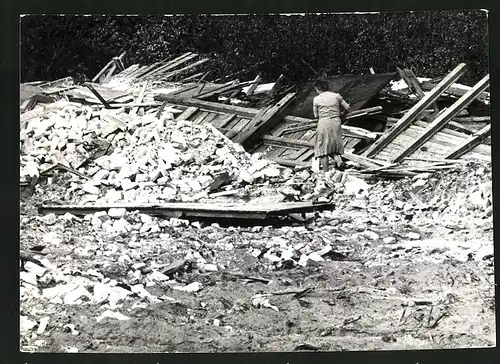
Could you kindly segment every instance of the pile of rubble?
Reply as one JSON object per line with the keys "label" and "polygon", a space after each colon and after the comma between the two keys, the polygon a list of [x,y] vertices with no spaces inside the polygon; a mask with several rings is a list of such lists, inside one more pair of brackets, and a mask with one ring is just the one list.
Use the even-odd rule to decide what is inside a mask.
{"label": "pile of rubble", "polygon": [[[252,183],[266,177],[272,178],[280,176],[280,168],[274,164],[262,159],[257,155],[251,156],[240,146],[229,141],[213,127],[194,124],[189,121],[175,121],[167,116],[159,120],[153,115],[132,118],[126,123],[122,122],[129,114],[102,111],[96,115],[90,108],[65,102],[59,110],[45,114],[43,118],[32,118],[21,132],[21,182],[29,182],[30,178],[39,176],[54,165],[59,164],[78,172],[78,176],[83,175],[85,183],[72,182],[62,200],[68,202],[101,202],[106,203],[118,201],[145,203],[163,201],[191,201],[206,197],[208,192],[218,189],[222,183]],[[96,158],[95,150],[100,147],[108,152]]]}

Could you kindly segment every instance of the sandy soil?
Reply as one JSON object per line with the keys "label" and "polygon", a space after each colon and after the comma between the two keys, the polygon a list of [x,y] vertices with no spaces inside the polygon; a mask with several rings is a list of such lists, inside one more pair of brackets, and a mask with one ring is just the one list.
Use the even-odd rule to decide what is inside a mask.
{"label": "sandy soil", "polygon": [[[174,220],[154,219],[160,231],[115,235],[103,232],[83,219],[65,220],[61,217],[49,224],[36,213],[35,207],[42,197],[50,200],[50,192],[59,193],[58,188],[44,185],[34,195],[24,194],[21,203],[21,250],[26,251],[37,245],[45,245],[43,261],[51,263],[51,268],[36,279],[36,286],[21,281],[21,315],[32,322],[31,327],[20,335],[21,348],[26,351],[49,352],[73,351],[88,352],[237,352],[315,350],[331,351],[455,348],[495,345],[494,279],[492,218],[479,211],[455,219],[422,211],[406,212],[382,209],[367,195],[363,200],[337,194],[335,210],[318,213],[308,224],[294,223],[280,227],[266,226],[242,226],[224,227],[208,222],[187,224]],[[83,297],[72,305],[43,297],[44,289],[72,283],[86,288],[92,297],[95,284],[112,280],[126,289],[141,283],[151,296],[131,294],[115,306]],[[310,251],[318,251],[330,244],[332,251],[321,262],[308,261],[306,266],[273,263],[264,252],[268,247],[277,254],[290,247],[300,248],[301,243]],[[164,266],[187,255],[193,256],[196,262],[188,270],[174,274],[168,281],[145,284],[151,268]],[[266,297],[277,309],[252,305],[255,294],[285,293]],[[109,317],[97,322],[96,318],[106,310],[119,312],[130,319],[122,321]],[[184,292],[174,288],[200,282],[202,289],[196,292]],[[43,333],[36,334],[42,317],[50,318]],[[387,192],[387,183],[380,183],[376,190],[381,197]],[[269,283],[251,281],[236,274],[267,279]],[[43,240],[49,232],[56,232],[58,242]],[[130,214],[127,219],[138,222],[140,217]],[[217,271],[208,270],[206,264],[216,265]],[[138,263],[144,263],[144,268],[130,268]],[[256,248],[263,252],[257,257]]]}

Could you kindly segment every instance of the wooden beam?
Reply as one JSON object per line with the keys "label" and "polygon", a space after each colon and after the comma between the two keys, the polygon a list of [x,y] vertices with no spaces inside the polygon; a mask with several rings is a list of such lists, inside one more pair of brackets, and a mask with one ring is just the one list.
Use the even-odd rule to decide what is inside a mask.
{"label": "wooden beam", "polygon": [[85,85],[98,99],[107,109],[111,109],[111,107],[109,103],[95,90],[93,86],[87,83]]}
{"label": "wooden beam", "polygon": [[141,76],[142,77],[148,77],[160,74],[170,70],[194,58],[198,56],[197,54],[190,52],[188,52],[176,58],[164,65],[148,73]]}
{"label": "wooden beam", "polygon": [[430,106],[433,102],[437,100],[442,93],[466,71],[466,64],[461,63],[436,86],[430,93],[425,96],[416,104],[391,128],[389,132],[385,134],[367,149],[363,154],[364,156],[369,157],[374,156],[388,145],[415,120],[417,119],[422,112]]}
{"label": "wooden beam", "polygon": [[178,120],[188,120],[189,118],[190,117],[200,109],[197,107],[192,106],[190,107],[189,107],[181,114],[175,119]]}
{"label": "wooden beam", "polygon": [[182,87],[179,89],[168,94],[172,96],[184,93],[185,92],[189,91],[198,87],[199,85],[200,84],[196,84],[185,87]]}
{"label": "wooden beam", "polygon": [[223,85],[212,90],[196,95],[196,98],[201,99],[206,99],[218,94],[236,89],[241,88],[249,84],[251,82],[245,82],[241,83],[238,81],[235,82],[228,85]]}
{"label": "wooden beam", "polygon": [[284,97],[275,105],[267,110],[262,116],[257,114],[245,128],[236,137],[234,141],[241,144],[245,147],[249,147],[256,143],[260,137],[271,130],[281,119],[285,110],[295,98],[296,94],[295,92],[288,94]]}
{"label": "wooden beam", "polygon": [[220,127],[220,128],[224,128],[233,120],[238,116],[235,114],[229,114],[226,119],[221,122]]}
{"label": "wooden beam", "polygon": [[202,72],[200,72],[187,77],[180,80],[179,82],[184,83],[185,83],[192,80],[203,76],[205,74]]}
{"label": "wooden beam", "polygon": [[102,68],[99,72],[92,80],[92,82],[95,82],[99,80],[99,78],[114,64],[113,59],[106,64],[104,68]]}
{"label": "wooden beam", "polygon": [[51,89],[50,88],[59,86],[63,85],[68,82],[71,82],[69,83],[73,84],[73,78],[71,77],[67,77],[48,82],[38,85],[42,90],[43,91],[47,92],[46,88],[47,89]]}
{"label": "wooden beam", "polygon": [[[449,133],[447,132],[451,131],[455,131],[460,132],[466,135],[471,135],[475,132],[465,127],[459,123],[453,121],[449,121],[447,126],[447,130],[443,132]],[[386,121],[388,126],[392,126],[400,120],[397,118],[389,117],[382,115],[378,115],[374,117],[379,120]],[[418,121],[415,121],[415,125],[423,127],[427,127],[428,123],[427,121],[420,120],[416,120]]]}
{"label": "wooden beam", "polygon": [[161,115],[163,111],[167,104],[167,101],[164,101],[161,105],[155,116],[158,119],[162,118],[161,117]]}
{"label": "wooden beam", "polygon": [[[148,81],[145,81],[142,88],[141,89],[136,100],[134,101],[137,103],[141,103],[144,97],[145,92],[148,84]],[[135,115],[139,109],[139,107],[135,107],[131,110],[130,114],[132,115]]]}
{"label": "wooden beam", "polygon": [[38,209],[42,213],[48,213],[53,212],[57,214],[62,214],[68,212],[78,215],[86,214],[97,211],[106,211],[112,208],[124,208],[129,211],[133,211],[137,210],[147,214],[169,214],[176,213],[181,216],[188,217],[236,218],[264,219],[270,216],[274,216],[285,215],[289,213],[311,212],[323,209],[333,208],[333,204],[329,203],[316,204],[311,202],[268,203],[250,204],[252,203],[234,203],[230,204],[212,203],[174,203],[152,204],[121,204],[99,205],[43,205]]}
{"label": "wooden beam", "polygon": [[488,137],[491,135],[491,123],[485,127],[476,133],[475,133],[473,137],[469,139],[465,142],[457,147],[444,158],[446,159],[457,159],[469,152],[484,141]]}
{"label": "wooden beam", "polygon": [[279,89],[282,85],[284,79],[284,75],[282,73],[278,78],[273,86],[269,92],[268,95],[272,97],[273,96],[277,93]]}
{"label": "wooden beam", "polygon": [[462,122],[491,122],[491,117],[489,116],[468,116],[466,117],[457,117],[453,118],[454,121],[459,123]]}
{"label": "wooden beam", "polygon": [[398,154],[393,160],[393,162],[400,162],[405,158],[413,153],[426,142],[430,139],[439,131],[455,116],[463,109],[469,105],[473,100],[489,86],[489,75],[487,75],[450,107],[446,109],[431,123],[417,139]]}
{"label": "wooden beam", "polygon": [[161,78],[166,80],[172,77],[185,72],[190,69],[197,67],[202,64],[210,60],[208,58],[204,58],[192,64],[182,68],[175,70],[164,75]]}
{"label": "wooden beam", "polygon": [[411,92],[415,93],[418,97],[419,99],[424,98],[425,94],[419,84],[417,79],[410,76],[409,70],[397,68],[397,70],[401,78],[404,80]]}
{"label": "wooden beam", "polygon": [[292,167],[311,167],[311,163],[307,162],[292,160],[284,158],[271,158],[268,160],[270,160],[281,165]]}
{"label": "wooden beam", "polygon": [[170,94],[161,94],[154,97],[155,100],[162,101],[167,101],[173,104],[188,106],[194,106],[205,109],[210,110],[228,113],[234,113],[246,117],[251,117],[255,116],[258,112],[258,110],[249,108],[232,105],[227,105],[219,103],[201,100],[194,98],[181,98],[173,96],[170,96]]}
{"label": "wooden beam", "polygon": [[254,80],[251,85],[249,89],[247,90],[246,95],[249,96],[253,95],[254,92],[258,85],[261,83],[262,79],[260,73]]}
{"label": "wooden beam", "polygon": [[149,73],[158,68],[164,66],[170,62],[176,57],[174,56],[170,56],[163,60],[155,63],[142,71],[142,72],[138,74],[136,78],[142,78]]}
{"label": "wooden beam", "polygon": [[[295,139],[289,139],[280,137],[268,136],[264,136],[262,139],[264,145],[275,146],[279,146],[295,148],[299,149],[304,148],[309,148],[313,149],[316,143],[307,141]],[[362,156],[349,153],[344,153],[343,157],[366,168],[372,168],[387,167],[386,163],[368,158]]]}
{"label": "wooden beam", "polygon": [[[468,90],[465,88],[459,87],[453,84],[447,89],[446,94],[448,94],[456,97],[460,97],[464,95]],[[425,81],[421,83],[421,86],[424,91],[428,91],[432,89],[434,87],[435,83],[436,82],[430,81]],[[489,92],[484,91],[479,95],[477,99],[482,102],[488,100],[490,96]]]}
{"label": "wooden beam", "polygon": [[314,148],[315,144],[316,143],[297,139],[291,139],[280,137],[268,136],[264,136],[262,139],[264,145],[278,146],[291,147],[301,148],[304,147],[310,148]]}
{"label": "wooden beam", "polygon": [[364,156],[350,153],[344,153],[342,156],[349,160],[362,166],[362,167],[369,168],[387,167],[388,165],[387,163],[377,160],[365,157]]}
{"label": "wooden beam", "polygon": [[[252,118],[261,111],[255,109],[233,105],[229,105],[208,101],[200,100],[193,98],[182,98],[173,96],[170,94],[161,94],[154,97],[154,99],[158,101],[167,101],[172,104],[197,107],[203,109],[236,115],[241,117]],[[344,125],[342,125],[342,130],[345,136],[353,137],[373,139],[373,133],[366,131],[360,128]],[[377,106],[376,107],[354,111],[346,116],[346,119],[349,119],[361,116],[378,114],[383,107]],[[316,124],[313,119],[306,118],[288,115],[282,118],[283,121],[289,123],[305,124],[309,125]]]}
{"label": "wooden beam", "polygon": [[104,78],[103,82],[104,81],[108,80],[113,74],[118,67],[117,62],[117,60],[121,60],[126,54],[126,52],[124,52],[118,57],[113,57],[112,61],[111,62],[113,63],[109,71]]}

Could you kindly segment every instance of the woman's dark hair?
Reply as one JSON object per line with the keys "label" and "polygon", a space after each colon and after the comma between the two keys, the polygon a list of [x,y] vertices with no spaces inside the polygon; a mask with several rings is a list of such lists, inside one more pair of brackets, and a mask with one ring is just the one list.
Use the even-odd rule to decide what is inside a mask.
{"label": "woman's dark hair", "polygon": [[327,80],[325,79],[319,79],[315,81],[314,85],[319,91],[324,92],[329,90],[329,84]]}

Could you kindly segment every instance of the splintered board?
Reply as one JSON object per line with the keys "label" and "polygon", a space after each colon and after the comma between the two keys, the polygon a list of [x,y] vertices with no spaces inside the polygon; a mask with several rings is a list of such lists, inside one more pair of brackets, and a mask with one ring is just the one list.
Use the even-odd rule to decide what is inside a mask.
{"label": "splintered board", "polygon": [[170,203],[151,205],[137,205],[125,204],[103,205],[43,205],[38,209],[42,213],[54,213],[63,214],[69,212],[78,215],[82,215],[98,211],[105,211],[111,208],[124,208],[128,211],[138,211],[148,214],[184,217],[225,218],[244,219],[265,219],[272,216],[283,216],[292,213],[305,213],[333,208],[333,204],[329,203],[322,203],[316,204],[309,202],[293,202],[289,203],[275,203],[261,204],[239,203]]}

